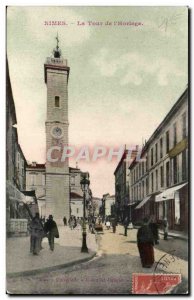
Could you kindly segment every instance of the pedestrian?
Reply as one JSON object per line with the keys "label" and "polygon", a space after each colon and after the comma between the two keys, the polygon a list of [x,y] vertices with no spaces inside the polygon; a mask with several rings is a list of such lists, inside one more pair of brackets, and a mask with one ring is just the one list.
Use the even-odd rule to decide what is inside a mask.
{"label": "pedestrian", "polygon": [[116,224],[116,219],[114,219],[116,218],[112,219],[112,223],[113,233],[116,233],[116,228],[117,222]]}
{"label": "pedestrian", "polygon": [[154,240],[154,244],[159,244],[159,235],[158,228],[158,224],[156,223],[155,216],[152,216],[150,221],[149,226],[152,232]]}
{"label": "pedestrian", "polygon": [[168,222],[166,216],[163,221],[163,225],[164,235],[164,240],[168,240]]}
{"label": "pedestrian", "polygon": [[154,263],[154,247],[153,249],[154,240],[152,232],[149,226],[148,218],[144,218],[143,223],[143,225],[138,229],[137,236],[137,244],[141,260],[142,266],[142,267],[147,268],[151,268]]}
{"label": "pedestrian", "polygon": [[73,222],[73,227],[74,229],[77,225],[77,221],[75,216],[74,215]]}
{"label": "pedestrian", "polygon": [[30,224],[30,235],[31,233],[30,240],[30,252],[34,254],[32,255],[38,255],[41,249],[41,244],[42,238],[44,233],[43,228],[39,215],[39,213],[36,213],[34,218],[32,220]]}
{"label": "pedestrian", "polygon": [[107,230],[111,229],[110,228],[110,221],[108,220],[107,219],[106,224]]}
{"label": "pedestrian", "polygon": [[128,222],[128,218],[126,217],[123,223],[124,227],[124,236],[127,236]]}
{"label": "pedestrian", "polygon": [[48,237],[49,245],[51,251],[54,251],[54,238],[59,238],[59,234],[56,222],[53,220],[53,216],[51,215],[49,215],[49,217],[47,221],[44,226],[44,230]]}
{"label": "pedestrian", "polygon": [[67,224],[67,220],[65,216],[64,215],[63,221],[65,227]]}

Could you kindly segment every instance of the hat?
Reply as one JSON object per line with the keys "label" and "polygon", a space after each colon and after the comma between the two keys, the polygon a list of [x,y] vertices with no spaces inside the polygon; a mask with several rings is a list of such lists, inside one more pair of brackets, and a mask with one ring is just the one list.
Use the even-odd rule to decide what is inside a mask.
{"label": "hat", "polygon": [[49,219],[53,219],[53,216],[51,215],[49,215]]}

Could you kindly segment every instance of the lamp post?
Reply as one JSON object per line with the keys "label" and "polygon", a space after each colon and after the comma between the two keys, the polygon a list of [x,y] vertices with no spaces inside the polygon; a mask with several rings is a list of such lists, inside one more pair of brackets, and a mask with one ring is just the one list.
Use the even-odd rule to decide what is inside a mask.
{"label": "lamp post", "polygon": [[86,240],[87,235],[86,228],[86,219],[85,221],[86,215],[86,210],[85,212],[86,206],[86,192],[89,187],[90,183],[89,179],[85,178],[87,177],[87,174],[83,174],[80,182],[81,188],[83,192],[83,224],[82,241],[82,245],[81,252],[89,253],[88,252],[88,250]]}

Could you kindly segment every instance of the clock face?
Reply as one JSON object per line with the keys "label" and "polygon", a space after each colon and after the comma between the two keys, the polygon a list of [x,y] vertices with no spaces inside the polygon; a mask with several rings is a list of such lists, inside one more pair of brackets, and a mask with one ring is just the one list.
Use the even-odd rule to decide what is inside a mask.
{"label": "clock face", "polygon": [[63,136],[63,132],[61,128],[58,126],[56,126],[52,128],[51,131],[52,136],[56,138],[61,138]]}

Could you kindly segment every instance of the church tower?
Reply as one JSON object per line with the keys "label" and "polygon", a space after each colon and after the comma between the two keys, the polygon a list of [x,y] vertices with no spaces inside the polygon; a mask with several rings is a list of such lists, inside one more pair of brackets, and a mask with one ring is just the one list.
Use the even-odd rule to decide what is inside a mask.
{"label": "church tower", "polygon": [[52,214],[57,224],[62,224],[64,216],[69,220],[69,210],[70,212],[69,203],[69,164],[67,158],[65,161],[61,161],[62,150],[64,146],[68,146],[68,78],[70,69],[67,64],[67,60],[62,57],[59,47],[59,41],[58,36],[56,37],[57,45],[53,52],[53,56],[46,59],[46,63],[44,65],[44,70],[45,82],[47,86],[47,115],[45,124],[46,136],[46,215]]}

